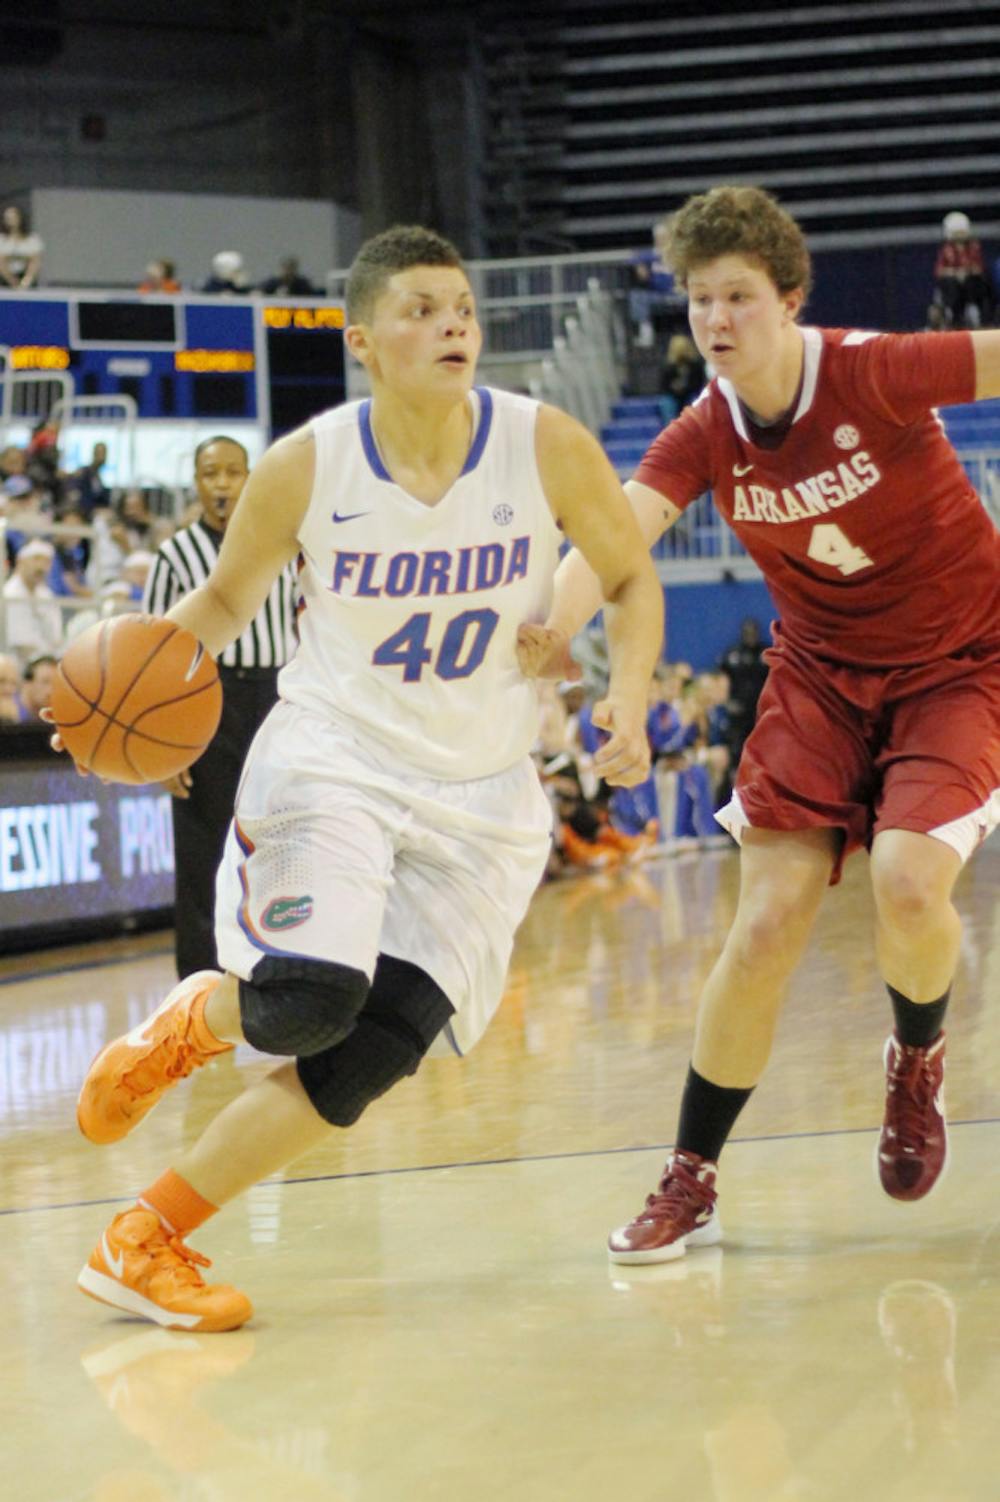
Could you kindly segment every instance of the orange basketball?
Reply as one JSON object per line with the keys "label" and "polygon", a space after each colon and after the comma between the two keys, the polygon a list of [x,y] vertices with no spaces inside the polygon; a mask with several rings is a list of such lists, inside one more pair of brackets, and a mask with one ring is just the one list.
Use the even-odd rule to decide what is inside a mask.
{"label": "orange basketball", "polygon": [[222,696],[216,664],[191,632],[166,619],[139,614],[123,614],[92,625],[69,645],[60,662],[50,705],[56,728],[73,759],[81,766],[110,781],[137,784],[164,780],[189,767],[203,752],[215,734],[221,716]]}

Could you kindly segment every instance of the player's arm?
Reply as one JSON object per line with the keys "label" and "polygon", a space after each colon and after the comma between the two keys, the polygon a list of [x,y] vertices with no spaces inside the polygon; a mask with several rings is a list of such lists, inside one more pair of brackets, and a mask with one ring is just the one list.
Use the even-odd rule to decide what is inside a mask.
{"label": "player's arm", "polygon": [[183,597],[167,613],[168,618],[192,631],[213,656],[218,654],[243,631],[264,604],[272,584],[288,561],[299,551],[298,533],[312,493],[315,459],[314,442],[308,429],[301,429],[274,444],[253,469],[227,527],[219,555],[206,583]]}
{"label": "player's arm", "polygon": [[636,518],[600,445],[581,425],[558,409],[542,406],[536,423],[536,451],[542,484],[557,521],[580,554],[595,581],[598,595],[596,608],[604,605],[610,664],[609,690],[606,698],[594,707],[593,722],[611,734],[595,758],[595,767],[606,780],[628,786],[648,776],[649,750],[645,726],[648,687],[663,640],[663,603],[662,590]]}
{"label": "player's arm", "polygon": [[[556,574],[552,606],[544,626],[522,626],[519,639],[519,658],[522,668],[529,676],[566,677],[571,674],[570,639],[605,605],[601,582],[585,555],[575,547],[562,559]],[[633,480],[626,482],[624,489],[646,548],[650,548],[680,517],[682,511],[657,490]]]}
{"label": "player's arm", "polygon": [[975,394],[976,400],[1000,396],[1000,329],[971,332],[975,358],[976,387]]}

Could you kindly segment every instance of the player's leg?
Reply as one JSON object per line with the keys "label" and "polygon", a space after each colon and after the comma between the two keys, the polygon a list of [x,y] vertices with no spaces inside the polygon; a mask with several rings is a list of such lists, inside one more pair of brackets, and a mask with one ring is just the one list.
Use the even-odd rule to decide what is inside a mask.
{"label": "player's leg", "polygon": [[802,955],[827,885],[838,877],[842,857],[864,842],[867,832],[871,758],[848,692],[850,687],[786,646],[774,653],[755,728],[744,746],[733,799],[715,818],[741,843],[741,888],[735,921],[700,998],[693,1055],[683,1092],[675,1148],[655,1193],[635,1220],[611,1234],[608,1251],[614,1261],[665,1261],[684,1254],[685,1248],[719,1240],[715,1186],[718,1155],[766,1065],[787,983]]}
{"label": "player's leg", "polygon": [[[113,1218],[78,1278],[82,1290],[104,1302],[172,1328],[212,1331],[236,1328],[253,1312],[245,1295],[226,1285],[206,1285],[198,1271],[199,1257],[185,1245],[185,1238],[239,1192],[302,1155],[332,1131],[303,1087],[294,1062],[286,1062],[222,1110],[195,1145],[141,1193],[135,1206]],[[224,998],[215,1012],[237,1017],[235,1024],[217,1020],[220,1030],[240,1033],[269,1053],[293,1054],[297,1048],[323,1054],[351,1033],[369,990],[368,976],[361,969],[315,960],[297,960],[284,964],[269,957],[249,982],[227,975],[217,988]],[[133,1085],[149,1079],[149,1094],[161,1094],[171,1081],[155,1074],[169,1047],[163,1042],[141,1064],[120,1076]],[[145,1114],[145,1100],[138,1096],[137,1114]]]}
{"label": "player's leg", "polygon": [[961,922],[951,897],[961,866],[1000,818],[1000,665],[983,662],[949,680],[933,681],[894,706],[890,731],[880,759],[883,776],[870,863],[876,914],[876,953],[893,1009],[894,1031],[885,1044],[886,1108],[877,1153],[877,1171],[884,1190],[898,1200],[923,1198],[939,1180],[947,1162],[948,1142],[944,1101],[945,1037],[943,1028],[961,941]]}
{"label": "player's leg", "polygon": [[654,1263],[682,1255],[686,1247],[713,1244],[721,1234],[714,1203],[718,1157],[739,1115],[765,1069],[789,979],[802,957],[836,860],[840,837],[832,828],[793,832],[747,829],[742,839],[740,896],[734,923],[699,1000],[695,1046],[682,1098],[675,1148],[657,1189],[637,1218],[611,1234],[608,1251],[613,1261]]}
{"label": "player's leg", "polygon": [[905,830],[885,830],[877,835],[872,848],[871,872],[876,912],[876,949],[879,968],[888,990],[894,1017],[894,1030],[885,1043],[886,1103],[876,1160],[880,1182],[887,1193],[900,1200],[922,1199],[937,1183],[947,1164],[948,1140],[944,1101],[945,1038],[943,1027],[961,940],[961,921],[950,897],[962,863],[957,851],[929,836]]}
{"label": "player's leg", "polygon": [[402,1079],[415,1073],[431,1044],[454,1010],[444,993],[418,966],[387,956],[379,956],[373,981],[352,1028],[342,1039],[283,1064],[221,1110],[196,1143],[173,1166],[174,1173],[193,1187],[205,1202],[218,1208],[322,1142],[337,1127],[351,1126],[373,1101]]}
{"label": "player's leg", "polygon": [[[221,958],[240,976],[206,973],[197,1018],[198,1026],[228,1037],[242,1037],[262,1051],[285,1056],[321,1054],[348,1035],[364,1004],[378,955],[378,940],[392,865],[392,833],[375,802],[360,789],[331,786],[327,779],[323,810],[264,812],[233,831],[219,879],[219,942]],[[230,1196],[303,1152],[330,1129],[310,1103],[293,1064],[288,1063],[227,1109],[195,1148],[145,1191],[137,1207],[112,1221],[81,1276],[81,1286],[96,1297],[177,1328],[227,1329],[249,1317],[249,1303],[233,1290],[206,1289],[182,1240]],[[107,1086],[109,1073],[160,1094],[172,1081],[169,1047],[159,1046],[136,1067],[109,1071],[98,1058],[93,1069]],[[155,1041],[158,1023],[155,1017],[132,1036],[136,1047]],[[166,1014],[184,1012],[168,1000]],[[129,1038],[118,1041],[119,1052],[130,1048]],[[305,778],[294,785],[308,796]]]}

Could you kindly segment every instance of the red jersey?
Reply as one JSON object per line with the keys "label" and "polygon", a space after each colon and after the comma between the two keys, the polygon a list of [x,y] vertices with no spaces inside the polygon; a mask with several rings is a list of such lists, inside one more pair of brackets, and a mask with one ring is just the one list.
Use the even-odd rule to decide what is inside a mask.
{"label": "red jersey", "polygon": [[801,395],[789,429],[776,448],[756,445],[733,385],[725,378],[714,378],[696,403],[686,409],[652,443],[634,477],[682,509],[710,489],[716,506],[761,569],[779,613],[781,634],[807,651],[840,663],[883,668],[932,661],[977,644],[1000,647],[1000,537],[931,408],[974,398],[974,349],[968,333],[894,335],[803,327],[805,357]]}
{"label": "red jersey", "polygon": [[984,264],[981,246],[979,240],[945,241],[938,251],[934,272],[936,278],[950,274],[973,275],[984,276]]}

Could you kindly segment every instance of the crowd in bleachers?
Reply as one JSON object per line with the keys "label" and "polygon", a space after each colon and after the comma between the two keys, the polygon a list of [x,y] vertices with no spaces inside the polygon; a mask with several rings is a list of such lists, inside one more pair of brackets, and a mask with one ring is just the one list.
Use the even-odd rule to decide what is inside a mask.
{"label": "crowd in bleachers", "polygon": [[0,726],[35,721],[51,686],[51,674],[37,669],[56,661],[67,643],[82,629],[103,616],[138,607],[157,546],[176,526],[176,517],[154,514],[147,492],[137,487],[113,491],[102,478],[108,455],[104,443],[95,443],[90,461],[74,471],[63,471],[59,461],[59,431],[53,424],[39,422],[27,446],[9,445],[0,451],[0,511],[5,555],[0,562],[4,619],[3,654],[0,658]]}
{"label": "crowd in bleachers", "polygon": [[634,788],[610,788],[596,775],[593,758],[604,734],[593,723],[592,710],[603,688],[581,682],[541,685],[542,721],[534,762],[554,810],[555,838],[548,874],[552,878],[581,871],[606,870],[655,856],[731,845],[713,814],[728,801],[742,743],[751,726],[766,672],[762,659],[763,645],[756,622],[745,621],[741,637],[714,671],[694,673],[687,662],[661,663],[650,686],[647,726],[653,769],[645,782]]}
{"label": "crowd in bleachers", "polygon": [[[177,295],[185,290],[221,296],[248,295],[257,292],[279,297],[302,297],[322,295],[323,291],[302,270],[298,257],[290,254],[281,259],[277,271],[256,282],[249,276],[242,253],[237,250],[221,250],[213,256],[209,274],[185,287],[178,275],[176,261],[162,256],[149,262],[135,288],[140,294]],[[0,211],[0,291],[33,289],[40,285],[45,248],[44,241],[31,228],[23,210],[18,204],[7,204]]]}

